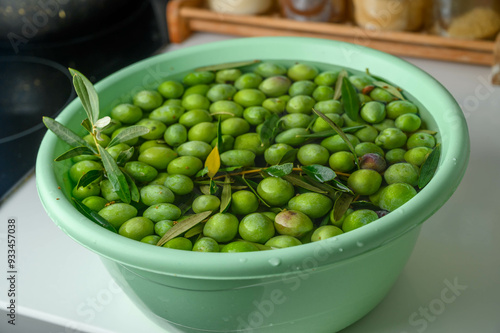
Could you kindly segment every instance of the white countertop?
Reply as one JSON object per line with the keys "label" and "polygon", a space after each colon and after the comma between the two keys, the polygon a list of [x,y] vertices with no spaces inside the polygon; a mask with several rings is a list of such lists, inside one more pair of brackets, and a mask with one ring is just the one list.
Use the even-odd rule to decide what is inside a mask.
{"label": "white countertop", "polygon": [[[406,59],[433,76],[449,90],[461,105],[469,125],[471,140],[471,157],[467,172],[459,188],[445,206],[425,223],[415,249],[403,272],[384,301],[364,318],[342,332],[347,333],[371,332],[398,333],[476,332],[487,333],[500,332],[500,144],[500,87],[492,87],[489,83],[490,68],[485,67],[416,59]],[[107,332],[133,333],[140,332],[158,333],[165,332],[144,316],[114,283],[97,256],[70,239],[48,218],[37,196],[34,177],[31,177],[0,206],[0,332],[35,332],[46,333]],[[8,325],[6,312],[8,298],[7,235],[8,218],[16,219],[17,263],[17,311],[16,326]],[[169,45],[165,51],[217,40],[233,38],[229,36],[197,33],[181,45]]]}

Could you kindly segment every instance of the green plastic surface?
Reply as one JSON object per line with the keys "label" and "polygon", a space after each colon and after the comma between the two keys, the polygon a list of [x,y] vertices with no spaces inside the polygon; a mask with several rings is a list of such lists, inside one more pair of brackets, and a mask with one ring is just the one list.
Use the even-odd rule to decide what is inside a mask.
{"label": "green plastic surface", "polygon": [[[458,104],[442,85],[420,69],[394,56],[356,45],[320,39],[287,37],[268,37],[264,38],[244,38],[192,47],[156,56],[121,70],[96,85],[102,110],[108,113],[115,104],[129,101],[134,93],[143,89],[154,89],[166,79],[179,79],[187,72],[202,66],[255,59],[268,60],[290,65],[297,61],[313,63],[321,69],[344,68],[353,73],[367,70],[402,88],[409,98],[418,104],[423,119],[428,128],[439,132],[437,137],[442,145],[440,165],[433,179],[415,198],[392,213],[366,226],[327,240],[285,249],[247,253],[196,253],[156,247],[131,240],[103,229],[79,214],[68,198],[69,193],[67,171],[70,165],[65,162],[54,162],[54,158],[66,150],[67,146],[50,133],[45,136],[38,155],[36,171],[39,196],[50,218],[66,233],[76,241],[101,256],[107,268],[137,305],[161,325],[166,321],[187,332],[211,331],[216,332],[334,332],[355,322],[377,305],[387,293],[403,268],[414,246],[422,223],[445,203],[456,189],[466,169],[469,156],[469,139],[466,123]],[[79,100],[74,100],[56,119],[82,134],[81,122],[85,114]]]}

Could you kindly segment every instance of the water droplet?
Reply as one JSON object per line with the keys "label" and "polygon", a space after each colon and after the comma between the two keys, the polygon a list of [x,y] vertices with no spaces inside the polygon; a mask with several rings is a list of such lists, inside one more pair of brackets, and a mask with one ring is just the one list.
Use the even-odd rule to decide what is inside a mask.
{"label": "water droplet", "polygon": [[457,165],[457,158],[452,158],[453,164],[456,165]]}
{"label": "water droplet", "polygon": [[272,258],[267,261],[273,266],[278,266],[282,263],[281,262],[279,258]]}
{"label": "water droplet", "polygon": [[249,259],[246,258],[241,258],[238,260],[242,263],[248,262],[246,261]]}
{"label": "water droplet", "polygon": [[230,318],[228,317],[224,317],[222,318],[224,322],[229,322],[230,320]]}
{"label": "water droplet", "polygon": [[365,244],[359,241],[357,241],[356,245],[359,247],[363,247],[364,245]]}
{"label": "water droplet", "polygon": [[339,248],[338,250],[339,252],[343,252],[343,248]]}

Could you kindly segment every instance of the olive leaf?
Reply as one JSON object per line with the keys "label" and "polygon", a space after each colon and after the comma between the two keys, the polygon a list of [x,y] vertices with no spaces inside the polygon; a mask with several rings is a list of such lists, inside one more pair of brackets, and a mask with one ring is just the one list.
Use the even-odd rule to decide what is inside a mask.
{"label": "olive leaf", "polygon": [[202,233],[204,228],[204,225],[200,224],[197,224],[197,225],[187,231],[184,236],[186,238],[190,238],[194,236],[198,235]]}
{"label": "olive leaf", "polygon": [[56,158],[55,161],[60,161],[82,155],[94,155],[94,152],[87,147],[81,146],[73,148],[65,152]]}
{"label": "olive leaf", "polygon": [[284,163],[286,164],[277,165],[270,167],[267,168],[263,170],[271,176],[276,177],[282,177],[289,174],[293,171],[293,163]]}
{"label": "olive leaf", "polygon": [[337,176],[335,172],[330,168],[325,166],[314,164],[313,165],[303,166],[302,165],[302,170],[309,176],[314,179],[322,183],[332,180]]}
{"label": "olive leaf", "polygon": [[99,102],[97,93],[93,85],[83,74],[78,71],[74,69],[69,68],[69,72],[73,78],[73,83],[75,90],[81,101],[88,118],[92,126],[98,121],[99,117]]}
{"label": "olive leaf", "polygon": [[246,184],[249,188],[264,205],[268,207],[271,207],[258,193],[255,188],[257,188],[258,184],[252,181],[245,178],[244,173],[241,178]]}
{"label": "olive leaf", "polygon": [[43,122],[47,128],[55,134],[62,140],[71,146],[74,147],[84,146],[90,149],[93,153],[97,154],[97,152],[94,147],[93,147],[86,141],[71,130],[62,124],[55,120],[49,117],[43,117]]}
{"label": "olive leaf", "polygon": [[337,199],[334,204],[334,214],[333,216],[335,221],[339,221],[341,219],[348,209],[350,205],[354,199],[354,196],[350,194],[343,192]]}
{"label": "olive leaf", "polygon": [[351,203],[352,208],[355,209],[367,209],[376,211],[381,209],[379,207],[371,202],[369,201],[359,200]]}
{"label": "olive leaf", "polygon": [[135,149],[133,146],[129,148],[120,152],[118,156],[116,161],[117,165],[122,166],[133,156]]}
{"label": "olive leaf", "polygon": [[327,216],[326,214],[320,223],[319,226],[324,226],[329,224],[330,220],[330,214],[327,214]]}
{"label": "olive leaf", "polygon": [[112,147],[120,143],[122,143],[141,136],[150,132],[150,129],[147,127],[138,125],[135,125],[127,127],[118,133],[109,143],[107,147]]}
{"label": "olive leaf", "polygon": [[335,201],[339,195],[340,195],[338,190],[326,183],[323,183],[316,180],[308,176],[307,181],[309,183],[313,186],[323,191],[325,191],[325,195],[327,195],[331,200]]}
{"label": "olive leaf", "polygon": [[207,173],[208,175],[208,168],[205,166],[204,168],[197,172],[198,173],[194,176],[197,178],[205,176]]}
{"label": "olive leaf", "polygon": [[103,170],[90,170],[84,174],[79,180],[76,186],[77,188],[84,187],[85,187],[89,185],[103,176]]}
{"label": "olive leaf", "polygon": [[139,202],[140,200],[140,193],[138,188],[133,178],[124,170],[120,168],[120,169],[125,177],[130,189],[131,200],[135,202]]}
{"label": "olive leaf", "polygon": [[216,182],[212,179],[210,179],[209,184],[209,191],[210,195],[215,195],[219,189],[219,188]]}
{"label": "olive leaf", "polygon": [[313,192],[324,194],[327,194],[328,192],[310,184],[307,182],[301,179],[298,175],[291,174],[289,175],[283,176],[282,178],[286,180],[292,184]]}
{"label": "olive leaf", "polygon": [[437,144],[433,150],[428,156],[422,166],[420,172],[420,176],[418,182],[418,187],[421,189],[425,187],[430,181],[434,175],[438,167],[439,163],[441,149],[441,145]]}
{"label": "olive leaf", "polygon": [[223,117],[219,117],[218,119],[217,128],[217,141],[216,145],[218,148],[219,153],[222,148],[223,141],[222,138],[222,134],[221,125],[222,121],[221,118]]}
{"label": "olive leaf", "polygon": [[372,82],[373,85],[385,90],[395,97],[401,100],[406,100],[402,94],[399,89],[385,82],[380,81],[376,81]]}
{"label": "olive leaf", "polygon": [[225,181],[222,190],[220,208],[220,213],[223,213],[227,211],[230,205],[232,197],[231,188],[230,177],[226,175],[225,177]]}
{"label": "olive leaf", "polygon": [[208,172],[207,173],[210,178],[213,178],[217,172],[218,172],[221,165],[219,150],[217,145],[216,145],[208,156],[205,161],[205,168],[206,166]]}
{"label": "olive leaf", "polygon": [[71,198],[74,202],[77,209],[85,216],[90,220],[95,223],[106,229],[111,231],[115,233],[118,233],[115,227],[112,225],[105,219],[96,212],[92,210],[88,207],[74,198]]}
{"label": "olive leaf", "polygon": [[262,61],[259,60],[253,60],[249,61],[245,61],[233,62],[221,64],[206,66],[197,68],[194,70],[198,72],[203,71],[216,71],[225,69],[229,69],[243,67],[255,64],[256,64]]}
{"label": "olive leaf", "polygon": [[[336,131],[332,129],[333,130],[327,130],[313,133],[309,134],[300,134],[296,135],[296,137],[315,138],[323,138],[332,136],[338,133]],[[358,125],[360,126],[355,126],[342,128],[343,133],[353,133],[357,131],[366,127],[366,125]]]}
{"label": "olive leaf", "polygon": [[267,117],[263,124],[259,134],[260,139],[263,146],[266,146],[270,144],[274,138],[276,134],[279,125],[279,121],[280,117],[276,114],[274,113]]}
{"label": "olive leaf", "polygon": [[360,102],[359,97],[355,88],[347,77],[344,77],[342,87],[342,100],[345,112],[350,119],[354,121],[359,121],[360,119],[359,113],[360,107]]}
{"label": "olive leaf", "polygon": [[333,179],[332,182],[333,183],[332,187],[342,192],[346,192],[350,194],[354,195],[354,192],[347,186],[341,182],[335,179]]}
{"label": "olive leaf", "polygon": [[342,93],[343,79],[349,76],[346,70],[341,70],[339,73],[335,86],[334,95],[333,99],[335,100],[339,100],[342,96]]}
{"label": "olive leaf", "polygon": [[211,215],[213,211],[207,211],[192,215],[181,221],[174,224],[172,228],[170,228],[156,244],[158,246],[163,246],[167,242],[172,239],[182,234],[195,226],[203,221]]}
{"label": "olive leaf", "polygon": [[319,111],[313,108],[313,112],[317,114],[327,122],[337,133],[344,141],[347,145],[350,151],[351,151],[355,158],[355,163],[358,169],[360,169],[359,160],[355,151],[354,147],[348,138],[345,134],[340,127],[337,126],[334,122]]}
{"label": "olive leaf", "polygon": [[90,134],[93,133],[93,129],[91,124],[88,118],[87,118],[83,120],[81,124]]}
{"label": "olive leaf", "polygon": [[[318,117],[316,114],[313,114],[311,118],[311,120],[305,129],[309,131],[316,121]],[[300,137],[298,134],[297,137]]]}
{"label": "olive leaf", "polygon": [[292,163],[295,161],[297,153],[298,153],[298,149],[294,149],[287,151],[282,157],[278,163],[279,164]]}
{"label": "olive leaf", "polygon": [[125,176],[119,168],[112,156],[101,146],[97,144],[101,159],[104,167],[106,171],[106,174],[112,185],[113,189],[117,194],[122,201],[126,203],[131,203],[131,195],[129,186],[127,180]]}

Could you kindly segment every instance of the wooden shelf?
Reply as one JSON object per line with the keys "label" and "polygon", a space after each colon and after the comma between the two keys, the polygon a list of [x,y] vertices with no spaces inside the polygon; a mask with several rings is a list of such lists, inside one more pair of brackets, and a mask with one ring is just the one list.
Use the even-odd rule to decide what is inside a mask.
{"label": "wooden shelf", "polygon": [[179,43],[183,41],[196,31],[208,32],[250,37],[261,36],[289,36],[312,37],[343,41],[361,45],[376,49],[399,56],[405,56],[490,66],[494,66],[495,41],[474,41],[449,38],[421,33],[374,31],[364,29],[347,24],[342,24],[311,22],[301,22],[283,18],[278,15],[247,16],[224,14],[217,13],[203,7],[204,0],[173,0],[168,3],[167,10],[167,18],[170,40],[174,43]]}

